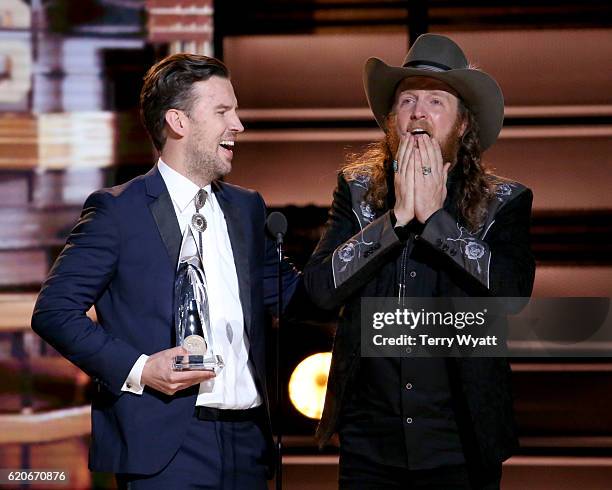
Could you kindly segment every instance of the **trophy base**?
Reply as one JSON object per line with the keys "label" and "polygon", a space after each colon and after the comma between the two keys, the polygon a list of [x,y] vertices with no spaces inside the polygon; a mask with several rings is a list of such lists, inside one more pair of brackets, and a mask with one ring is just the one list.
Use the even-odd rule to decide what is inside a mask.
{"label": "trophy base", "polygon": [[217,373],[225,366],[221,357],[218,355],[211,357],[205,357],[202,355],[188,355],[186,356],[175,356],[173,363],[173,370],[178,371],[209,371]]}

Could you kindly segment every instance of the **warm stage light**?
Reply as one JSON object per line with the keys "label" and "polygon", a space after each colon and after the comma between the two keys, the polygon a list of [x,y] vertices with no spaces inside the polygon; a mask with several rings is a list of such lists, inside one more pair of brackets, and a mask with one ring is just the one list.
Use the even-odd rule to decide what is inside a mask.
{"label": "warm stage light", "polygon": [[306,358],[297,365],[292,374],[289,383],[289,396],[293,405],[299,412],[307,417],[315,419],[320,419],[322,413],[327,385],[328,374],[331,362],[331,352],[317,353]]}

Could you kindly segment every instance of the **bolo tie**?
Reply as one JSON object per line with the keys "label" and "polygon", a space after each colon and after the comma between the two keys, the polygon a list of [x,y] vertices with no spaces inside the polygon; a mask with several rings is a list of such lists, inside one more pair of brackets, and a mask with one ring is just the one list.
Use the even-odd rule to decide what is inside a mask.
{"label": "bolo tie", "polygon": [[208,195],[205,189],[200,189],[197,193],[194,200],[195,204],[196,211],[194,215],[192,216],[191,223],[194,229],[198,231],[199,245],[200,254],[202,254],[202,233],[206,230],[207,226],[207,222],[204,216],[200,212],[204,205],[206,201]]}

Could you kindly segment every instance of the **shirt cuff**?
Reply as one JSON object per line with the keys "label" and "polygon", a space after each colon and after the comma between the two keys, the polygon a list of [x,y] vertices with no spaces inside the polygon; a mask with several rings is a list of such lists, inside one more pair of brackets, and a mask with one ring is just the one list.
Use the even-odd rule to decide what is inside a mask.
{"label": "shirt cuff", "polygon": [[409,232],[408,225],[397,225],[397,220],[393,208],[390,211],[390,217],[391,223],[396,235],[401,241],[405,242],[409,237]]}
{"label": "shirt cuff", "polygon": [[417,238],[422,231],[424,226],[420,223],[414,218],[408,223],[404,225],[397,225],[397,220],[393,208],[390,211],[390,218],[394,231],[396,235],[400,241],[405,242],[409,240],[411,233],[414,233]]}
{"label": "shirt cuff", "polygon": [[141,378],[143,369],[146,362],[149,356],[142,354],[134,364],[128,376],[121,389],[123,391],[130,392],[138,395],[142,394],[144,389],[144,385],[141,385]]}

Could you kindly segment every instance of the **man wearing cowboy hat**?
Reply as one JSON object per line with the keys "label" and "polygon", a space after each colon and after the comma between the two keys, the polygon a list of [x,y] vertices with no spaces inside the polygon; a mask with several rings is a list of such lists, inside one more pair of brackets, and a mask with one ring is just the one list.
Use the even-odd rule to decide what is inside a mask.
{"label": "man wearing cowboy hat", "polygon": [[402,488],[499,489],[502,463],[518,445],[513,420],[509,364],[505,358],[372,358],[360,356],[361,297],[391,297],[530,296],[536,267],[528,244],[532,192],[521,184],[490,175],[481,159],[482,152],[494,143],[502,127],[504,107],[501,89],[487,73],[471,68],[462,50],[447,37],[427,33],[416,40],[401,67],[393,67],[374,57],[365,62],[364,89],[376,120],[385,133],[385,138],[351,159],[340,172],[326,229],[305,270],[305,284],[313,300],[324,309],[343,306],[335,339],[325,407],[316,437],[323,446],[336,431],[340,437],[340,489]]}

